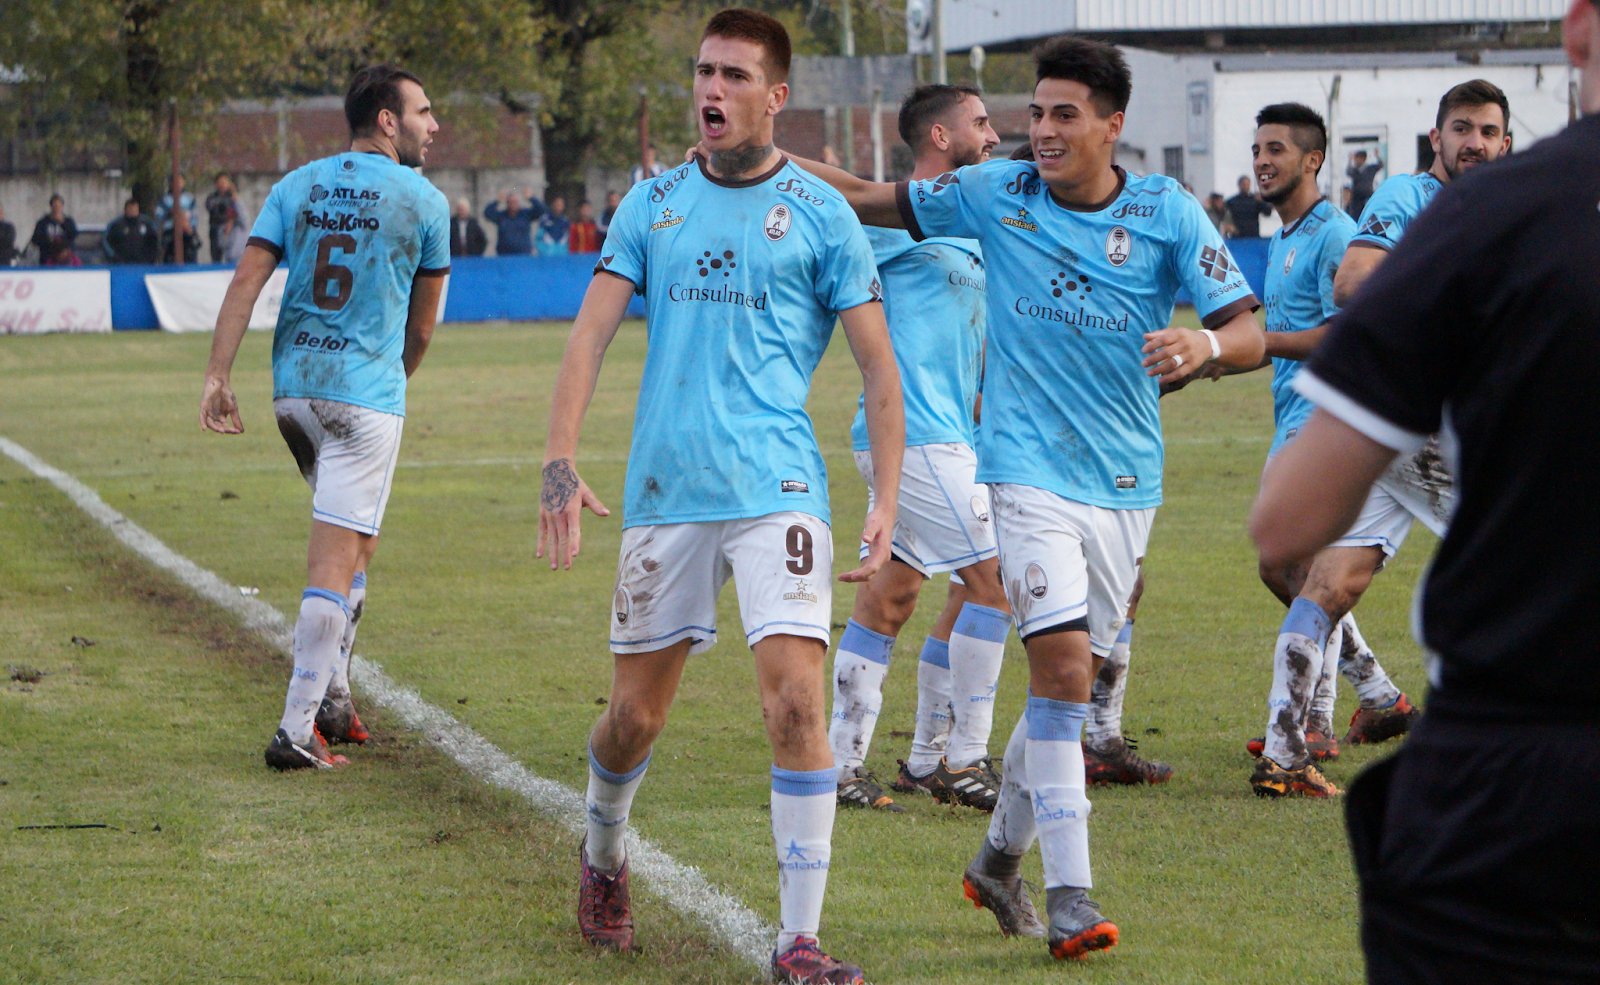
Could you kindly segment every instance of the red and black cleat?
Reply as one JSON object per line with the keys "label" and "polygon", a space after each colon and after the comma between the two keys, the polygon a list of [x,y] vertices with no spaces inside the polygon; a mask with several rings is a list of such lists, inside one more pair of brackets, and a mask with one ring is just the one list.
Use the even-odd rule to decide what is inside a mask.
{"label": "red and black cleat", "polygon": [[837,960],[821,951],[816,939],[800,935],[782,954],[775,951],[772,956],[771,969],[774,980],[783,985],[865,985],[864,974],[860,968]]}
{"label": "red and black cleat", "polygon": [[336,700],[325,696],[319,708],[315,721],[317,728],[329,743],[336,744],[344,743],[362,745],[370,738],[370,733],[360,720],[349,697]]}
{"label": "red and black cleat", "polygon": [[1137,785],[1142,784],[1154,785],[1166,782],[1173,775],[1172,767],[1165,763],[1146,760],[1136,752],[1137,743],[1122,735],[1108,743],[1104,748],[1096,750],[1084,744],[1083,749],[1087,783],[1094,784]]}
{"label": "red and black cleat", "polygon": [[625,952],[632,946],[634,932],[630,899],[628,865],[626,859],[615,875],[606,876],[587,862],[586,840],[579,846],[580,868],[580,893],[578,916],[582,937],[592,945]]}
{"label": "red and black cleat", "polygon": [[[1305,736],[1306,746],[1312,760],[1316,762],[1336,761],[1340,753],[1338,740],[1329,735],[1314,731],[1306,731]],[[1248,741],[1246,747],[1247,753],[1253,758],[1259,758],[1264,755],[1265,740],[1263,736]]]}
{"label": "red and black cleat", "polygon": [[265,765],[282,771],[303,768],[326,769],[349,764],[345,756],[331,754],[324,739],[314,726],[309,742],[297,743],[291,740],[286,730],[280,727],[264,753]]}
{"label": "red and black cleat", "polygon": [[1352,717],[1351,723],[1343,742],[1348,744],[1377,744],[1407,733],[1421,713],[1408,700],[1402,692],[1394,703],[1386,708],[1359,708]]}

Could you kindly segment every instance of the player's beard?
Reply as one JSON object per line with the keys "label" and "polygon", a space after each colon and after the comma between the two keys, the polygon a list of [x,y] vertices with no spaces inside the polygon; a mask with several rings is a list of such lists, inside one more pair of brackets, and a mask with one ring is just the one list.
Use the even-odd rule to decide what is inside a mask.
{"label": "player's beard", "polygon": [[414,168],[422,167],[424,163],[424,146],[422,137],[409,134],[402,130],[396,137],[394,144],[397,162],[403,166]]}
{"label": "player's beard", "polygon": [[1485,155],[1474,153],[1460,152],[1453,159],[1445,158],[1444,169],[1451,180],[1455,180],[1468,168],[1487,163],[1488,159]]}
{"label": "player's beard", "polygon": [[957,168],[976,165],[982,162],[988,157],[982,144],[966,148],[952,155],[952,162],[953,168]]}
{"label": "player's beard", "polygon": [[1288,200],[1298,189],[1304,179],[1303,175],[1297,173],[1284,187],[1269,194],[1264,189],[1261,198],[1267,203],[1276,206]]}

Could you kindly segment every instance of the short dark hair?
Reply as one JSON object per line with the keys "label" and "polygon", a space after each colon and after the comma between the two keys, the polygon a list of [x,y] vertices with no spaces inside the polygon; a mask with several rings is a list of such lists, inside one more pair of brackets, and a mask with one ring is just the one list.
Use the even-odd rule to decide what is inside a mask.
{"label": "short dark hair", "polygon": [[64,198],[58,193],[53,193],[48,200],[48,204],[52,205],[59,201],[64,205]]}
{"label": "short dark hair", "polygon": [[1030,142],[1025,142],[1013,150],[1009,156],[1011,160],[1030,161],[1035,161],[1035,156]]}
{"label": "short dark hair", "polygon": [[1101,117],[1125,111],[1131,94],[1131,74],[1123,54],[1114,45],[1064,34],[1047,42],[1033,52],[1036,69],[1036,83],[1050,78],[1079,82],[1087,87]]}
{"label": "short dark hair", "polygon": [[380,111],[387,109],[399,119],[404,114],[404,101],[399,85],[401,80],[411,81],[420,87],[422,83],[415,75],[401,68],[384,64],[368,66],[356,72],[351,81],[345,98],[344,111],[351,136],[370,136],[376,125]]}
{"label": "short dark hair", "polygon": [[899,111],[898,129],[901,139],[915,151],[920,151],[928,139],[931,126],[968,98],[981,98],[981,92],[973,86],[929,84],[916,87],[906,98]]}
{"label": "short dark hair", "polygon": [[1436,128],[1442,128],[1449,111],[1459,107],[1477,107],[1491,104],[1498,105],[1502,110],[1503,128],[1509,130],[1510,120],[1509,103],[1505,94],[1497,85],[1482,79],[1475,79],[1455,86],[1448,90],[1441,99],[1436,119]]}
{"label": "short dark hair", "polygon": [[1298,103],[1279,103],[1264,107],[1258,114],[1255,121],[1258,128],[1265,125],[1283,125],[1289,127],[1294,143],[1304,153],[1319,151],[1326,154],[1327,144],[1327,134],[1325,122],[1322,116],[1312,108]]}
{"label": "short dark hair", "polygon": [[137,198],[131,197],[126,200],[124,204],[124,208],[130,205],[138,206],[139,204]]}
{"label": "short dark hair", "polygon": [[781,22],[766,14],[753,10],[734,8],[720,11],[709,20],[701,38],[714,36],[728,39],[748,41],[760,45],[764,51],[763,67],[771,84],[787,82],[791,63],[791,45],[788,32]]}

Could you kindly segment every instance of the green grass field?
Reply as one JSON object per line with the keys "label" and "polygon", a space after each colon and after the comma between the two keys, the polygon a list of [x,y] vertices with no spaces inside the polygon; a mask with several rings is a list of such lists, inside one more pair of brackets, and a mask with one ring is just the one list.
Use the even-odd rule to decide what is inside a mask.
{"label": "green grass field", "polygon": [[[379,740],[334,774],[276,776],[259,759],[280,712],[287,662],[121,547],[51,487],[0,457],[0,667],[0,746],[0,982],[469,982],[750,981],[755,973],[654,897],[635,893],[641,954],[591,956],[575,933],[575,841],[512,796],[484,788],[415,736],[375,715]],[[1280,605],[1259,585],[1244,523],[1271,432],[1266,374],[1194,386],[1166,399],[1167,487],[1148,553],[1125,725],[1146,753],[1177,767],[1164,788],[1092,791],[1096,898],[1122,931],[1122,945],[1085,963],[1055,964],[1037,942],[1007,941],[960,897],[960,872],[980,842],[986,816],[913,799],[909,816],[840,812],[823,934],[828,949],[863,964],[873,982],[1359,982],[1355,891],[1337,803],[1259,802],[1249,793],[1243,740],[1260,733]],[[573,573],[552,573],[533,557],[545,416],[565,324],[445,326],[410,390],[407,432],[357,650],[541,774],[582,789],[585,737],[610,682],[606,630],[620,520],[586,520],[585,550]],[[78,478],[179,552],[292,615],[303,583],[309,495],[271,421],[268,334],[251,333],[234,373],[247,431],[235,439],[201,433],[194,414],[209,336],[0,337],[0,433]],[[769,761],[748,651],[726,631],[721,645],[693,661],[632,816],[640,832],[775,923],[778,905],[766,806]],[[587,421],[578,468],[618,513],[644,333],[634,322],[617,337]],[[817,373],[810,406],[831,472],[837,559],[852,559],[865,499],[847,444],[859,381],[840,337]],[[1405,612],[1432,537],[1419,529],[1358,610],[1364,632],[1399,684],[1416,698],[1424,682]],[[915,700],[914,661],[944,590],[935,583],[899,642],[870,764],[885,775],[908,749]],[[1013,638],[996,715],[996,754],[1025,701],[1025,661]],[[1352,749],[1327,772],[1342,784],[1383,750]],[[731,588],[718,615],[725,630],[739,624]],[[121,829],[21,830],[18,826],[89,823]],[[844,624],[853,593],[838,586],[834,622]]]}

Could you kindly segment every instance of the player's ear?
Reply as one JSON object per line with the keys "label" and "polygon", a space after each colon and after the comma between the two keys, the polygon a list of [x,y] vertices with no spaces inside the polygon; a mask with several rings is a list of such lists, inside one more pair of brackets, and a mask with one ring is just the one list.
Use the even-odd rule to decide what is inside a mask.
{"label": "player's ear", "polygon": [[1107,140],[1111,143],[1115,143],[1119,137],[1124,125],[1125,115],[1123,111],[1118,111],[1111,114],[1107,119],[1108,127]]}
{"label": "player's ear", "polygon": [[1325,152],[1321,150],[1312,150],[1306,154],[1305,159],[1308,170],[1310,174],[1315,175],[1319,173],[1325,158]]}
{"label": "player's ear", "polygon": [[1441,135],[1441,130],[1436,127],[1430,129],[1429,136],[1430,145],[1435,155],[1439,154],[1442,150]]}
{"label": "player's ear", "polygon": [[781,111],[786,104],[789,93],[789,87],[787,82],[782,82],[770,90],[767,111],[767,115],[774,116]]}

